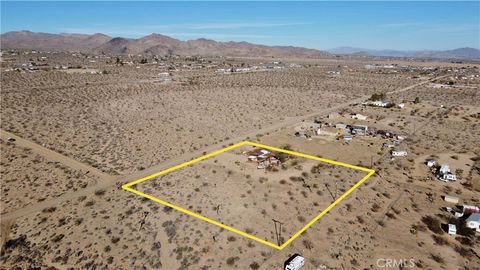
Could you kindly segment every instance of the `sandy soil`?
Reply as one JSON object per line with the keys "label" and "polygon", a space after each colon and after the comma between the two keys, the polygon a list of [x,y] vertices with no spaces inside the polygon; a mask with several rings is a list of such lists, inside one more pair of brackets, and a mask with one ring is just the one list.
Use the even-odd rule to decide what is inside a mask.
{"label": "sandy soil", "polygon": [[[297,252],[306,258],[305,269],[386,269],[380,265],[384,259],[412,260],[416,269],[479,269],[479,235],[463,232],[451,237],[441,230],[441,224],[456,222],[442,207],[456,207],[440,199],[447,194],[460,197],[460,203],[478,205],[480,196],[480,149],[478,143],[479,118],[471,115],[479,111],[478,81],[472,79],[465,88],[439,89],[418,85],[435,76],[449,76],[463,85],[458,78],[477,74],[478,68],[463,64],[364,59],[281,60],[301,64],[301,68],[286,68],[279,72],[248,73],[223,76],[215,74],[215,68],[266,63],[272,59],[210,59],[217,66],[195,70],[183,67],[191,60],[181,59],[166,60],[176,81],[166,84],[152,82],[167,68],[151,64],[145,65],[115,66],[109,59],[98,59],[94,62],[89,58],[60,54],[49,54],[50,66],[72,63],[107,72],[103,74],[69,74],[56,70],[32,72],[2,72],[1,128],[26,140],[7,143],[2,132],[1,154],[2,250],[0,269],[22,268],[85,269],[282,269],[284,261]],[[280,148],[288,144],[295,151],[373,168],[378,172],[284,249],[279,251],[120,189],[122,184],[246,138]],[[339,190],[345,190],[357,176],[352,172],[324,167],[318,175],[310,170],[315,163],[298,160],[299,170],[289,160],[287,169],[266,173],[245,162],[245,157],[234,151],[141,184],[137,188],[228,224],[239,224],[239,228],[270,241],[276,241],[272,217],[285,223],[282,234],[285,239],[321,210],[331,199],[330,192],[317,181],[338,182]],[[383,144],[389,140],[376,136],[356,136],[349,143],[330,137],[316,137],[310,140],[294,137],[295,130],[302,122],[329,121],[325,113],[331,106],[345,112],[346,117],[332,120],[347,123],[364,123],[375,129],[385,129],[407,137],[398,147],[408,152],[408,156],[392,159]],[[444,183],[435,179],[422,163],[430,155],[464,173],[456,183]],[[378,108],[355,105],[375,93],[389,93],[386,98],[398,103],[405,100],[405,108]],[[392,62],[411,66],[411,70],[366,70],[364,66],[373,63],[386,64]],[[353,120],[347,116],[352,112],[369,115],[366,121]],[[299,181],[291,180],[301,176],[311,186],[312,192]],[[19,63],[27,61],[30,56],[21,55],[15,61]],[[2,69],[10,68],[15,62],[1,62]],[[330,70],[340,71],[340,76],[327,74]],[[436,71],[425,71],[422,67],[436,67]]]}

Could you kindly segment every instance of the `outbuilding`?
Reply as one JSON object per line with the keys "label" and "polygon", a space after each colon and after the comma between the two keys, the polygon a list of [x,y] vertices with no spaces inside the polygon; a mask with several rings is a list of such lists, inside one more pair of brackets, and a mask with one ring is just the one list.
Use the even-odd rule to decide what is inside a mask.
{"label": "outbuilding", "polygon": [[480,232],[480,213],[475,213],[471,215],[466,219],[466,226],[477,231],[478,232]]}
{"label": "outbuilding", "polygon": [[296,254],[293,256],[288,260],[287,261],[285,265],[285,270],[298,270],[302,267],[303,267],[305,262],[304,257],[301,256],[297,254]]}
{"label": "outbuilding", "polygon": [[365,115],[360,114],[356,113],[357,114],[352,114],[351,117],[352,119],[363,120],[367,120],[367,116]]}
{"label": "outbuilding", "polygon": [[444,197],[444,201],[451,203],[457,204],[459,202],[459,198],[457,197],[446,195]]}
{"label": "outbuilding", "polygon": [[434,161],[436,160],[430,159],[426,161],[426,165],[431,168],[431,167],[435,166],[436,162]]}
{"label": "outbuilding", "polygon": [[391,150],[391,155],[395,157],[402,157],[407,156],[407,152],[405,151],[399,151],[393,150],[392,152]]}
{"label": "outbuilding", "polygon": [[448,224],[448,234],[452,235],[456,235],[457,229],[455,224]]}

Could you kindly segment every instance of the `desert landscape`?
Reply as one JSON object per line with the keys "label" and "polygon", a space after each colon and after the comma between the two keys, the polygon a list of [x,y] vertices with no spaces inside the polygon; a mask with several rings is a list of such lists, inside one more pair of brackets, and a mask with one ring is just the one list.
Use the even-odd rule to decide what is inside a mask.
{"label": "desert landscape", "polygon": [[[2,55],[2,200],[2,269],[35,267],[67,269],[71,268],[254,269],[279,269],[290,256],[297,253],[305,257],[305,269],[362,269],[379,268],[377,258],[413,259],[414,267],[428,269],[479,269],[478,235],[442,208],[455,206],[441,199],[448,194],[461,198],[459,205],[478,205],[480,188],[478,130],[480,109],[478,64],[435,61],[356,59],[292,59],[189,57],[166,58],[160,62],[148,56],[146,63],[139,63],[144,58],[118,56],[134,64],[119,65],[110,57],[60,52],[5,51]],[[278,250],[123,190],[122,185],[243,140],[249,140],[276,147],[286,147],[298,152],[374,169],[376,173],[285,248]],[[244,154],[253,149],[237,149],[137,185],[137,189],[276,244],[283,243],[365,174],[290,156],[275,170],[260,169]],[[447,183],[440,181],[425,163],[429,158],[450,166],[459,179]],[[33,71],[16,67],[27,59],[44,59],[47,68]],[[236,67],[266,66],[270,64],[279,68],[254,71],[230,71]],[[68,64],[89,72],[67,72],[53,67]],[[457,224],[457,236],[444,232],[442,224]],[[396,105],[385,107],[374,106],[371,100],[386,100]],[[392,149],[405,151],[409,156],[392,156]],[[395,64],[394,68],[368,68],[387,65]],[[282,222],[282,229],[275,227],[273,220]],[[90,65],[84,59],[96,59]]]}
{"label": "desert landscape", "polygon": [[[251,269],[320,270],[411,269],[480,270],[480,52],[478,48],[478,23],[473,25],[463,17],[479,22],[479,15],[470,13],[479,3],[458,4],[448,3],[393,3],[393,8],[383,3],[275,3],[276,7],[266,3],[189,3],[114,3],[66,3],[3,3],[0,42],[0,269],[163,269],[172,270]],[[393,43],[398,49],[380,49]],[[349,43],[359,47],[344,47],[340,42]],[[437,12],[423,13],[429,7]],[[413,16],[420,11],[422,20]]]}

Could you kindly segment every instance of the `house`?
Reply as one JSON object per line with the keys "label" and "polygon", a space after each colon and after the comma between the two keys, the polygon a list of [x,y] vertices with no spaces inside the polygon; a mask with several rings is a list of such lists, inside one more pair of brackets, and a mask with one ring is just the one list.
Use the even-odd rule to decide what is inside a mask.
{"label": "house", "polygon": [[407,156],[407,152],[405,151],[400,151],[392,150],[391,153],[392,156],[395,157],[402,157]]}
{"label": "house", "polygon": [[246,153],[247,157],[249,161],[257,162],[258,164],[264,166],[261,168],[265,168],[272,165],[280,165],[280,161],[276,158],[277,154],[277,152],[272,151],[260,148],[256,148]]}
{"label": "house", "polygon": [[453,203],[457,204],[459,202],[459,198],[457,197],[446,195],[444,197],[444,201],[451,203]]}
{"label": "house", "polygon": [[436,160],[430,159],[426,161],[426,165],[431,168],[434,166],[435,166],[436,162],[434,161]]}
{"label": "house", "polygon": [[442,181],[446,182],[451,181],[456,181],[457,179],[456,175],[451,173],[450,170],[449,166],[445,164],[444,164],[440,166],[437,173],[437,178]]}
{"label": "house", "polygon": [[368,126],[364,125],[351,125],[351,130],[352,134],[366,134],[368,130]]}
{"label": "house", "polygon": [[405,104],[403,103],[401,103],[397,105],[398,108],[403,109],[405,106]]}
{"label": "house", "polygon": [[471,215],[466,219],[466,226],[477,231],[478,232],[480,232],[480,213],[475,213]]}
{"label": "house", "polygon": [[352,114],[351,117],[353,119],[363,120],[367,120],[367,116],[365,115],[360,114],[356,113],[357,114]]}

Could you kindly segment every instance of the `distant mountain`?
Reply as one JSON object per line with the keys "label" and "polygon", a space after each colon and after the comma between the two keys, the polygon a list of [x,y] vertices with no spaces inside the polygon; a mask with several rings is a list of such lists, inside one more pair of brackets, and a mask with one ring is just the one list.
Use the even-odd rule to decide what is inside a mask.
{"label": "distant mountain", "polygon": [[60,34],[38,33],[27,31],[22,31],[18,32],[10,32],[0,35],[0,44],[2,49],[26,49],[49,50],[69,50],[73,51],[93,49],[109,41],[111,37],[101,34],[88,35],[78,34]]}
{"label": "distant mountain", "polygon": [[480,50],[473,48],[460,48],[452,50],[438,51],[409,51],[387,50],[371,50],[362,48],[348,47],[340,47],[333,49],[327,51],[334,54],[349,55],[368,54],[369,56],[388,57],[401,57],[424,58],[453,59],[473,59],[475,60],[480,59]]}
{"label": "distant mountain", "polygon": [[253,44],[246,42],[221,42],[205,39],[182,41],[163,35],[157,34],[153,34],[137,39],[131,39],[118,37],[114,38],[101,34],[88,35],[78,34],[59,34],[37,33],[26,31],[8,32],[0,36],[0,44],[2,49],[32,49],[43,50],[76,51],[111,54],[145,54],[166,55],[170,54],[181,55],[230,56],[244,57],[253,56],[294,57],[314,57],[312,58],[331,56],[331,54],[319,50],[288,46],[269,46]]}

